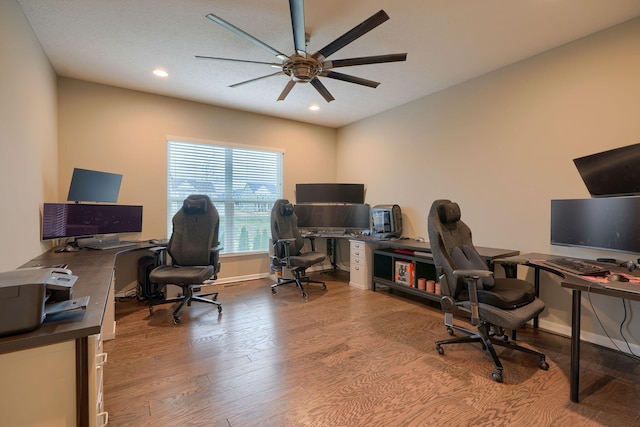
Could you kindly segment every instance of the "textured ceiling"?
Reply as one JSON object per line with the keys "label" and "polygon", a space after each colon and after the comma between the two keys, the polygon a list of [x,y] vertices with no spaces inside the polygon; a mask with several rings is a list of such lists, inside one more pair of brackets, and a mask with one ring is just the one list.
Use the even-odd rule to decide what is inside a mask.
{"label": "textured ceiling", "polygon": [[[340,68],[339,72],[381,82],[377,89],[326,78],[320,79],[336,99],[328,104],[310,84],[297,84],[284,101],[276,101],[289,78],[280,75],[232,88],[227,86],[278,71],[266,65],[197,60],[196,55],[223,57],[269,62],[279,62],[271,54],[205,18],[207,13],[214,13],[278,50],[289,55],[294,51],[288,0],[18,0],[56,72],[63,76],[334,127],[339,127],[433,93],[622,22],[640,16],[640,1],[636,0],[341,0],[307,0],[305,6],[306,29],[310,36],[308,51],[313,53],[383,8],[391,19],[329,57],[334,59],[407,52],[407,61]],[[157,78],[150,73],[157,66],[169,72],[167,79]],[[310,104],[320,105],[320,111],[309,111]]]}

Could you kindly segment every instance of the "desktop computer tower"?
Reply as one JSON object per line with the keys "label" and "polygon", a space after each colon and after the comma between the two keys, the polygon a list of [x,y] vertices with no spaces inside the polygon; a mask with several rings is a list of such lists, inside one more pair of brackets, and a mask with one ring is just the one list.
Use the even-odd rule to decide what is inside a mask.
{"label": "desktop computer tower", "polygon": [[138,261],[138,283],[137,296],[140,301],[151,300],[161,300],[165,299],[162,286],[151,284],[149,277],[151,272],[156,266],[156,261],[154,256],[143,256]]}

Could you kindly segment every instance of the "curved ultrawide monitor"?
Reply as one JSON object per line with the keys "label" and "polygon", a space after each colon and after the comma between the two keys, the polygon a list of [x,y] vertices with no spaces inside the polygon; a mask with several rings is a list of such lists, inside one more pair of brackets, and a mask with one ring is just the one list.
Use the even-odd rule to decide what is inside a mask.
{"label": "curved ultrawide monitor", "polygon": [[364,230],[369,228],[369,204],[328,205],[306,204],[295,204],[294,211],[298,220],[298,228],[308,230]]}
{"label": "curved ultrawide monitor", "polygon": [[131,205],[86,204],[72,203],[44,203],[42,217],[42,240],[47,240],[121,233],[142,232],[142,206]]}
{"label": "curved ultrawide monitor", "polygon": [[557,245],[600,249],[640,254],[640,197],[613,197],[609,198],[565,199],[551,200],[551,245]]}

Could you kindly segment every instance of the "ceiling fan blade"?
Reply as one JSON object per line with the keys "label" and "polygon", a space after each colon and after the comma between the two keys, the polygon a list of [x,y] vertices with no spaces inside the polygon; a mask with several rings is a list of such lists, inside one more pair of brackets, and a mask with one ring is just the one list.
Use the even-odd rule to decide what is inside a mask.
{"label": "ceiling fan blade", "polygon": [[228,86],[234,88],[239,86],[242,85],[253,82],[270,77],[278,75],[285,74],[281,71],[278,72],[263,76],[248,80],[230,85]]}
{"label": "ceiling fan blade", "polygon": [[376,64],[381,63],[405,61],[408,53],[401,53],[399,54],[392,54],[373,56],[354,58],[325,61],[322,65],[323,69],[327,69],[341,67],[361,65]]}
{"label": "ceiling fan blade", "polygon": [[304,15],[304,0],[289,0],[292,26],[295,50],[301,55],[305,56],[306,50],[305,18]]}
{"label": "ceiling fan blade", "polygon": [[269,52],[283,61],[289,57],[258,39],[239,28],[219,17],[211,13],[205,16],[212,21],[222,26],[228,30],[249,41],[259,47]]}
{"label": "ceiling fan blade", "polygon": [[321,84],[320,80],[316,77],[311,80],[311,84],[323,97],[327,102],[331,102],[335,99],[322,83]]}
{"label": "ceiling fan blade", "polygon": [[389,19],[389,17],[384,10],[381,10],[373,15],[326,46],[321,49],[312,56],[321,61],[333,54],[355,40]]}
{"label": "ceiling fan blade", "polygon": [[358,84],[365,86],[375,88],[381,83],[370,80],[362,78],[344,74],[332,71],[325,71],[319,74],[319,75],[330,78],[347,82]]}
{"label": "ceiling fan blade", "polygon": [[281,64],[265,62],[258,61],[246,60],[228,58],[214,57],[204,56],[200,56],[196,55],[195,58],[200,59],[219,60],[224,61],[228,61],[245,63],[249,63],[260,64],[269,65],[276,68],[281,68],[282,66]]}
{"label": "ceiling fan blade", "polygon": [[294,86],[296,85],[295,81],[291,80],[290,80],[285,87],[278,98],[277,101],[281,101],[285,100],[286,97]]}

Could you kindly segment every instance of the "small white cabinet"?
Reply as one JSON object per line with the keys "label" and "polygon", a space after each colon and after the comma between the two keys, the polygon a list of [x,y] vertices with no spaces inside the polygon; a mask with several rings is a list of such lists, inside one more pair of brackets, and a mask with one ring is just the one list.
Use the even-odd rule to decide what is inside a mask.
{"label": "small white cabinet", "polygon": [[367,243],[359,240],[350,240],[350,285],[362,289],[368,290],[372,288],[372,282],[373,278],[372,273],[372,262],[373,258],[372,254],[373,250],[371,243]]}

